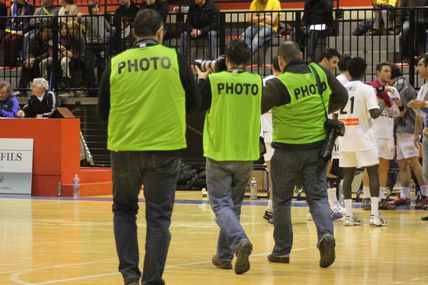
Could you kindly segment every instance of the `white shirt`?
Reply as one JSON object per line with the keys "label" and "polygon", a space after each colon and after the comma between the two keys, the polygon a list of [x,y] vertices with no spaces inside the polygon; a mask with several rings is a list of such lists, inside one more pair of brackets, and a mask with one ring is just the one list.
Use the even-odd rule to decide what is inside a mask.
{"label": "white shirt", "polygon": [[339,137],[339,151],[342,152],[358,151],[376,149],[376,141],[372,129],[372,123],[369,114],[369,110],[379,108],[374,88],[359,81],[351,81],[345,84],[345,88],[347,89],[349,95],[347,105],[339,113],[339,120],[345,123],[346,131],[344,137]]}
{"label": "white shirt", "polygon": [[[272,135],[273,131],[272,122],[272,115],[271,111],[262,114],[261,119],[261,131],[260,136],[264,138],[265,144],[271,143],[272,141]],[[263,85],[265,86],[267,81],[277,77],[274,75],[269,75],[263,79]]]}
{"label": "white shirt", "polygon": [[398,106],[393,102],[400,99],[400,95],[398,91],[395,87],[388,87],[393,90],[387,94],[391,97],[392,107],[385,107],[381,115],[373,121],[373,130],[374,134],[377,139],[382,139],[393,140],[394,118],[399,117],[400,113]]}
{"label": "white shirt", "polygon": [[341,74],[337,76],[336,79],[343,85],[344,85],[349,82],[348,78],[343,74]]}
{"label": "white shirt", "polygon": [[[418,93],[417,98],[417,99],[424,100],[424,101],[428,100],[428,97],[426,100],[426,98],[428,94],[428,82],[426,82],[426,83],[422,85]],[[426,118],[427,115],[428,114],[420,110],[420,108],[416,108],[418,109],[414,109],[416,114],[424,119]]]}

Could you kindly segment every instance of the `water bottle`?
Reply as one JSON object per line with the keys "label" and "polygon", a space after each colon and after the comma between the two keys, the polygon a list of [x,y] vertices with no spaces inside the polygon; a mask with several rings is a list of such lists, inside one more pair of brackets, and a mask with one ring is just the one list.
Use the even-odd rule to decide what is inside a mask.
{"label": "water bottle", "polygon": [[57,194],[59,198],[60,197],[62,196],[62,186],[61,182],[58,182]]}
{"label": "water bottle", "polygon": [[251,180],[250,187],[250,196],[251,200],[257,200],[257,182],[255,177],[254,176]]}
{"label": "water bottle", "polygon": [[208,198],[208,192],[206,188],[202,188],[202,198]]}
{"label": "water bottle", "polygon": [[73,198],[78,198],[80,195],[80,180],[77,174],[76,174],[73,179]]}

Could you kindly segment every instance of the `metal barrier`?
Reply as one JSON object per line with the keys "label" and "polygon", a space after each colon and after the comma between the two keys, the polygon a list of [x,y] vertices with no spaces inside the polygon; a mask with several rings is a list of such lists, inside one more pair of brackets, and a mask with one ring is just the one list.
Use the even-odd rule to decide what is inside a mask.
{"label": "metal barrier", "polygon": [[[132,23],[127,19],[116,19],[110,14],[63,17],[29,16],[15,17],[14,21],[22,24],[25,28],[21,34],[4,33],[2,37],[3,44],[0,50],[0,63],[4,67],[0,69],[0,78],[11,82],[14,89],[18,89],[24,93],[28,90],[31,79],[38,76],[44,76],[48,78],[52,88],[59,93],[79,93],[96,96],[100,76],[110,57],[124,50],[132,45]],[[423,84],[415,72],[416,56],[427,52],[428,7],[423,8],[383,10],[375,9],[338,9],[323,12],[334,13],[334,23],[322,35],[318,43],[314,58],[317,62],[320,53],[327,47],[335,48],[342,54],[364,57],[368,64],[365,80],[372,80],[376,77],[375,67],[377,63],[386,61],[396,63],[401,69],[405,77],[417,88]],[[265,76],[271,73],[270,67],[272,60],[276,60],[276,51],[281,42],[291,39],[299,43],[305,58],[307,60],[309,27],[303,25],[302,20],[305,12],[301,10],[285,10],[272,12],[220,12],[217,17],[216,32],[213,38],[217,43],[213,50],[209,37],[194,40],[187,34],[189,51],[186,55],[190,65],[196,58],[209,59],[224,53],[225,48],[232,39],[241,39],[250,26],[249,17],[278,16],[279,26],[275,33],[255,51],[248,65],[248,70]],[[91,152],[94,148],[101,153],[94,155],[96,164],[108,164],[108,155],[105,149],[105,125],[97,124],[93,112],[92,106],[81,105],[79,110],[86,110],[76,114],[92,114],[82,120],[82,124],[90,123],[92,127],[82,126],[85,137],[90,136],[95,140],[87,139]],[[167,32],[164,44],[176,49],[182,53],[185,36],[187,13],[176,12],[167,15],[165,27]],[[379,32],[373,31],[373,20],[382,19],[382,14],[387,14],[383,19],[388,22],[379,26]],[[106,28],[109,24],[114,28],[110,30]],[[5,50],[8,62],[4,62]],[[5,67],[5,63],[16,66]]]}

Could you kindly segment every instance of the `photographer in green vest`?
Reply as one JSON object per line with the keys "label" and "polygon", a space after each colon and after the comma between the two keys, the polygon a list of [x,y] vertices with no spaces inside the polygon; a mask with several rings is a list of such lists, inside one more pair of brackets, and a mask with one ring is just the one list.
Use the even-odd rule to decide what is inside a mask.
{"label": "photographer in green vest", "polygon": [[181,151],[186,148],[186,111],[198,110],[199,100],[192,71],[183,58],[173,50],[162,45],[164,30],[162,17],[154,10],[148,9],[139,11],[134,19],[133,30],[136,41],[133,47],[112,58],[102,76],[98,101],[98,114],[100,119],[108,122],[108,148],[111,152],[113,179],[113,199],[114,229],[117,252],[119,259],[119,270],[122,274],[126,285],[140,285],[141,273],[138,266],[139,258],[136,218],[138,211],[138,198],[142,184],[144,184],[145,212],[147,227],[144,266],[142,285],[161,285],[166,283],[162,278],[171,236],[169,230],[175,195],[176,185],[181,162]]}
{"label": "photographer in green vest", "polygon": [[253,161],[259,159],[259,145],[262,87],[262,78],[258,75],[246,72],[245,67],[251,56],[251,51],[243,41],[233,40],[226,48],[226,62],[227,70],[208,75],[197,68],[202,100],[201,104],[202,110],[206,111],[203,139],[204,156],[206,157],[206,172],[208,193],[211,207],[216,216],[216,221],[220,228],[217,246],[217,251],[212,260],[213,264],[222,269],[232,269],[231,261],[236,253],[235,269],[236,274],[246,273],[250,267],[249,257],[252,251],[252,245],[240,223],[241,206],[244,198],[246,186],[251,174]]}
{"label": "photographer in green vest", "polygon": [[347,91],[339,81],[326,69],[316,64],[306,65],[301,58],[301,53],[297,44],[291,41],[287,41],[278,48],[278,56],[279,64],[283,73],[277,77],[268,81],[263,91],[262,108],[262,114],[272,109],[273,127],[273,146],[275,150],[271,162],[271,172],[274,191],[273,196],[274,247],[272,252],[268,257],[269,262],[289,263],[290,256],[293,240],[293,235],[291,219],[291,202],[295,185],[298,181],[302,181],[305,190],[307,203],[317,228],[318,240],[318,246],[320,253],[320,267],[328,267],[335,261],[335,241],[326,188],[326,162],[330,159],[335,136],[344,131],[340,122],[327,120],[327,114],[346,106],[348,96]]}

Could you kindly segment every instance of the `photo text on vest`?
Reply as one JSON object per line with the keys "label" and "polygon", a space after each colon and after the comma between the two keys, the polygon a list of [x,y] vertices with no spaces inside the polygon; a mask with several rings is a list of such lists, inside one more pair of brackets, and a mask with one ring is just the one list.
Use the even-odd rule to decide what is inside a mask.
{"label": "photo text on vest", "polygon": [[171,68],[171,60],[168,56],[164,56],[162,57],[155,57],[135,59],[120,62],[118,65],[118,73],[121,74],[123,70],[130,72],[147,71],[151,69],[157,70],[158,68],[167,69]]}

